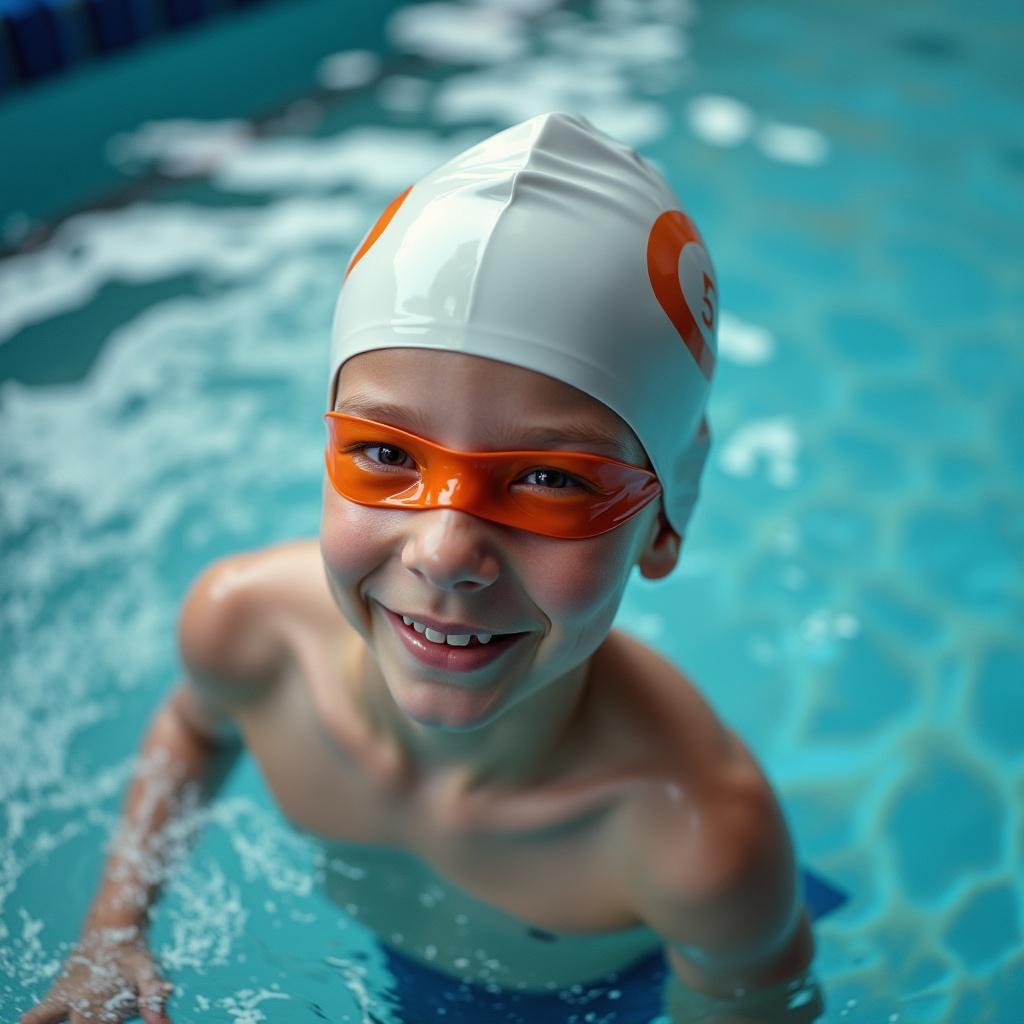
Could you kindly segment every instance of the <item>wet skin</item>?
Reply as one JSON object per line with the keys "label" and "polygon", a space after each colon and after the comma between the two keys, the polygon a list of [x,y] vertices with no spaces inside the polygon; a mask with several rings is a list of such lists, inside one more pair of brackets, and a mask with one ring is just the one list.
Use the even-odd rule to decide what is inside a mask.
{"label": "wet skin", "polygon": [[[229,558],[211,567],[194,586],[183,610],[180,643],[189,678],[175,697],[184,722],[210,740],[236,728],[289,820],[322,839],[336,866],[329,885],[335,899],[403,951],[458,975],[460,959],[481,948],[497,963],[492,980],[531,987],[591,979],[665,943],[675,973],[685,984],[721,995],[798,975],[811,958],[811,938],[797,899],[792,847],[773,793],[750,754],[678,669],[634,639],[610,628],[633,565],[652,579],[673,569],[679,544],[655,501],[618,529],[592,539],[565,541],[506,527],[451,509],[405,511],[357,506],[325,484],[320,538]],[[406,349],[366,353],[347,362],[339,377],[335,407],[416,432],[450,448],[472,451],[555,447],[606,454],[644,466],[643,450],[628,427],[607,407],[572,387],[536,373],[467,355]],[[391,613],[518,636],[497,659],[471,672],[432,667],[416,657],[414,646],[426,643]],[[527,431],[547,426],[554,435],[568,421],[588,429],[595,439],[543,445],[529,443]],[[539,948],[536,928],[558,936]]]}

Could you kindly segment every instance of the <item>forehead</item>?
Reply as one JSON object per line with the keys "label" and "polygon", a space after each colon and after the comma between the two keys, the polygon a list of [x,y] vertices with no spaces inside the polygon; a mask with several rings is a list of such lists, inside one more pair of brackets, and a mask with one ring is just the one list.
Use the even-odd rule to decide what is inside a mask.
{"label": "forehead", "polygon": [[[447,351],[393,348],[362,353],[348,360],[341,369],[335,393],[335,408],[388,422],[463,450],[493,450],[553,446],[595,451],[641,465],[647,458],[632,429],[612,410],[586,393],[562,381],[537,372],[479,356]],[[376,410],[388,415],[372,415]]]}

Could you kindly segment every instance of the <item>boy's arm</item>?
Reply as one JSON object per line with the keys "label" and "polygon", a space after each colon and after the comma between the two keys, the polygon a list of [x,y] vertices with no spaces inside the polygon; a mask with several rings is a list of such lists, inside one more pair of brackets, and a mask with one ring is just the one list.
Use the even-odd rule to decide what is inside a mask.
{"label": "boy's arm", "polygon": [[[815,987],[806,978],[813,955],[813,938],[798,887],[798,875],[791,841],[774,792],[736,737],[729,737],[733,751],[696,794],[685,794],[669,783],[664,794],[648,795],[634,834],[639,839],[639,870],[630,871],[637,908],[644,920],[663,937],[673,976],[667,990],[668,1008],[678,1020],[690,1020],[697,1009],[709,1024],[751,1024],[755,1022],[815,1020],[821,1008]],[[805,1008],[801,1016],[787,1009],[797,988],[804,992]]]}
{"label": "boy's arm", "polygon": [[191,590],[182,609],[179,640],[187,677],[158,708],[150,722],[140,752],[138,766],[125,798],[120,826],[103,869],[102,878],[76,945],[44,1000],[21,1017],[22,1024],[45,1024],[63,1019],[84,1020],[88,1014],[118,1021],[140,1012],[147,1024],[164,1023],[163,1005],[170,987],[163,981],[146,945],[147,917],[181,841],[170,842],[172,827],[190,792],[205,799],[214,793],[241,751],[231,709],[258,689],[266,673],[249,674],[257,666],[255,655],[266,654],[266,640],[255,645],[250,641],[254,624],[245,603],[244,576],[237,575],[238,559],[219,563],[203,574]]}
{"label": "boy's arm", "polygon": [[200,704],[187,686],[181,686],[161,705],[152,718],[140,752],[139,764],[124,801],[121,823],[104,866],[100,883],[75,945],[43,1000],[20,1018],[20,1024],[48,1024],[69,1019],[73,1024],[90,1019],[117,1021],[140,1015],[147,1024],[167,1024],[164,1006],[172,987],[163,979],[149,949],[146,935],[150,907],[157,897],[175,851],[167,839],[169,828],[184,802],[185,791],[194,785],[208,793],[217,785],[237,755],[239,744],[218,735],[216,718]]}
{"label": "boy's arm", "polygon": [[206,798],[215,791],[237,757],[240,747],[210,710],[203,706],[188,682],[177,687],[154,714],[141,747],[138,768],[124,800],[120,827],[105,865],[100,885],[85,922],[85,927],[135,927],[144,932],[149,908],[157,897],[172,852],[167,843],[168,827],[191,788]]}
{"label": "boy's arm", "polygon": [[104,869],[99,890],[85,925],[145,927],[148,909],[157,895],[171,855],[168,827],[190,791],[204,799],[214,794],[241,750],[231,709],[250,687],[246,672],[253,668],[248,636],[255,632],[246,605],[245,573],[238,573],[245,555],[214,563],[192,586],[183,604],[179,624],[179,647],[187,678],[169,696],[154,715],[140,752],[139,767],[126,796],[119,833]]}

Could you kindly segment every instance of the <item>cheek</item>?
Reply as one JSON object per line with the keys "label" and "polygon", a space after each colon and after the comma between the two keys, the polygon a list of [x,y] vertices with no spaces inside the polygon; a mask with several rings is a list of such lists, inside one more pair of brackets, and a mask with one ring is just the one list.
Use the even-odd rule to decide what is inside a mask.
{"label": "cheek", "polygon": [[598,537],[568,542],[543,540],[527,553],[528,575],[533,598],[539,606],[554,617],[567,618],[589,615],[613,602],[616,606],[628,574],[631,550],[628,537],[615,535],[615,531]]}
{"label": "cheek", "polygon": [[344,587],[358,583],[380,563],[380,544],[373,543],[374,539],[382,539],[379,527],[379,511],[347,501],[339,496],[326,480],[324,485],[320,534],[320,544],[323,561],[333,584]]}

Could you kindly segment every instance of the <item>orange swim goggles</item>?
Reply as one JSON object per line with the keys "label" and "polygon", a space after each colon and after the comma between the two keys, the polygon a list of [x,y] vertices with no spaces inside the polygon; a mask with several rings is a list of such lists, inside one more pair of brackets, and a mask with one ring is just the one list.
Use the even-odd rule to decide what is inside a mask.
{"label": "orange swim goggles", "polygon": [[590,538],[614,529],[640,511],[662,492],[656,476],[650,471],[596,454],[560,451],[462,452],[448,449],[419,436],[388,425],[342,413],[328,412],[325,417],[329,436],[326,452],[327,474],[335,490],[344,498],[363,505],[402,509],[453,508],[507,526],[557,538],[572,539]]}

